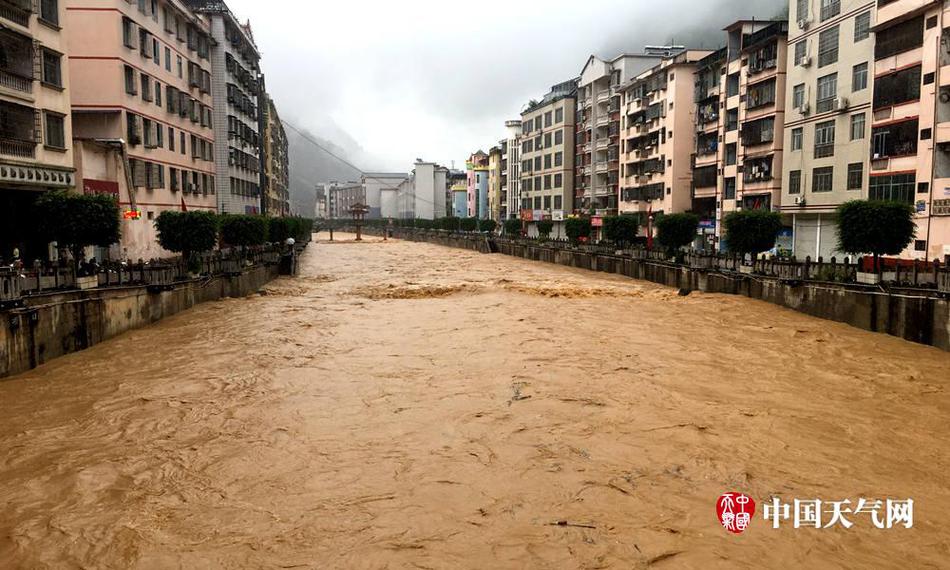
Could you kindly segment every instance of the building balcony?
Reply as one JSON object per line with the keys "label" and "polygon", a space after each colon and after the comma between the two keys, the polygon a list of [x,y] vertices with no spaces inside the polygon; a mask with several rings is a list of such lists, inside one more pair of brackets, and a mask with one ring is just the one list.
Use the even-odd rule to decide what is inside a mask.
{"label": "building balcony", "polygon": [[601,138],[599,138],[596,143],[596,149],[598,150],[602,150],[606,149],[609,145],[610,142],[609,139]]}
{"label": "building balcony", "polygon": [[29,22],[30,16],[33,11],[33,4],[32,0],[0,0],[0,19],[4,19],[24,27],[29,27]]}
{"label": "building balcony", "polygon": [[22,140],[0,137],[0,155],[24,159],[35,159],[36,147],[37,143],[34,141]]}
{"label": "building balcony", "polygon": [[597,94],[597,95],[596,99],[598,103],[606,102],[609,101],[610,97],[611,96],[609,91],[608,90],[604,90]]}
{"label": "building balcony", "polygon": [[595,124],[599,127],[608,126],[610,122],[610,117],[606,115],[603,115],[598,117]]}
{"label": "building balcony", "polygon": [[606,173],[609,171],[609,167],[607,162],[605,161],[600,161],[602,162],[598,162],[595,166],[596,171],[598,174],[602,173]]}

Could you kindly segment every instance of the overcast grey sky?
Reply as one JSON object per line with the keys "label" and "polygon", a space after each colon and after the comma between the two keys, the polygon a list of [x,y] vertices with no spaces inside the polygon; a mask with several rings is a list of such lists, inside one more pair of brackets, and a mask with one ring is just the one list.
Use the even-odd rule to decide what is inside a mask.
{"label": "overcast grey sky", "polygon": [[550,85],[578,75],[590,53],[610,57],[622,51],[639,51],[644,44],[674,42],[696,47],[719,47],[723,27],[739,18],[769,18],[778,14],[786,2],[779,0],[487,0],[472,3],[449,0],[405,0],[398,2],[355,0],[228,0],[229,6],[241,21],[250,19],[260,49],[268,87],[283,118],[350,149],[357,143],[365,152],[353,157],[361,168],[407,171],[416,157],[459,166],[473,149],[488,148],[504,136],[504,120],[518,117],[523,104],[542,95]]}

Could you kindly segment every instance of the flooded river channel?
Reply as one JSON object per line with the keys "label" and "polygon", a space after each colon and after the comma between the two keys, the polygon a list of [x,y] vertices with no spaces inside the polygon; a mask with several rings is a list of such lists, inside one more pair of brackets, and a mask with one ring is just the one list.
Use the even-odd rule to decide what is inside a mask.
{"label": "flooded river channel", "polygon": [[[681,297],[672,289],[615,276],[419,243],[369,240],[356,244],[337,233],[337,243],[315,242],[303,256],[301,276],[274,281],[259,295],[210,303],[0,383],[0,568],[794,568],[948,568],[950,556],[950,354],[739,297],[699,294]],[[761,511],[773,496],[783,500],[914,499],[913,528],[876,529],[868,513],[848,515],[853,527],[794,528],[790,518],[774,530]],[[728,491],[747,492],[759,505],[748,530],[738,536],[722,529],[716,515],[716,498]]]}

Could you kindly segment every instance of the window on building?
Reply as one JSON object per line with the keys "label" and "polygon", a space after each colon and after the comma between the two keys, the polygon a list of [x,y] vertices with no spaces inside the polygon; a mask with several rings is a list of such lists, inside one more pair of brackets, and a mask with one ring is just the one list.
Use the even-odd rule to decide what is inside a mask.
{"label": "window on building", "polygon": [[542,168],[542,158],[541,156],[537,156],[534,160],[534,171],[540,171]]}
{"label": "window on building", "polygon": [[130,49],[136,49],[136,27],[132,20],[124,16],[122,20],[123,32],[123,44]]}
{"label": "window on building", "polygon": [[563,164],[563,153],[561,152],[558,152],[554,153],[554,166],[557,167],[561,167]]}
{"label": "window on building", "polygon": [[553,114],[552,111],[549,111],[545,113],[544,118],[544,124],[545,128],[553,126],[552,125],[552,118]]}
{"label": "window on building", "polygon": [[836,16],[840,13],[840,0],[821,0],[820,17],[821,21],[825,21]]}
{"label": "window on building", "polygon": [[165,55],[165,65],[166,71],[171,72],[172,68],[171,48],[165,47],[164,51]]}
{"label": "window on building", "polygon": [[535,123],[534,127],[536,131],[542,129],[542,117],[543,116],[539,115],[535,118]]}
{"label": "window on building", "polygon": [[[776,103],[775,102],[776,81],[774,78],[748,86],[746,100],[747,109],[752,109]],[[670,131],[669,137],[672,137],[673,131]]]}
{"label": "window on building", "polygon": [[739,73],[735,73],[728,76],[727,79],[727,97],[732,97],[739,94],[739,90],[740,78]]}
{"label": "window on building", "polygon": [[839,26],[835,26],[820,33],[818,43],[818,68],[828,65],[838,62],[839,42]]}
{"label": "window on building", "polygon": [[853,66],[852,83],[852,91],[855,92],[866,89],[868,85],[868,63],[866,62]]}
{"label": "window on building", "polygon": [[186,153],[186,136],[185,132],[181,131],[180,131],[179,135],[180,135],[179,139],[180,145],[180,153],[183,155],[187,154]]}
{"label": "window on building", "polygon": [[[554,210],[558,210],[562,209],[563,205],[563,197],[560,195],[554,195]],[[556,183],[557,182],[557,176],[561,175],[556,175]],[[554,185],[560,187],[557,183]]]}
{"label": "window on building", "polygon": [[859,42],[869,37],[870,31],[870,26],[871,12],[865,12],[856,16],[854,22],[854,42]]}
{"label": "window on building", "polygon": [[40,11],[39,16],[43,21],[59,26],[59,5],[58,0],[40,0]]}
{"label": "window on building", "polygon": [[61,54],[48,49],[42,48],[42,63],[43,81],[45,84],[57,87],[62,87],[61,58]]}
{"label": "window on building", "polygon": [[558,124],[562,123],[564,119],[564,109],[562,108],[557,108],[555,111],[555,116],[554,121],[557,125]]}
{"label": "window on building", "polygon": [[544,169],[548,169],[552,168],[552,155],[547,153],[544,157]]}
{"label": "window on building", "polygon": [[65,119],[64,115],[48,111],[44,111],[45,125],[45,145],[57,149],[66,149],[65,132]]}
{"label": "window on building", "polygon": [[860,190],[863,186],[863,163],[852,163],[848,165],[847,178],[847,190]]}
{"label": "window on building", "polygon": [[173,127],[169,126],[168,128],[168,132],[169,150],[174,152],[176,148],[175,131]]}
{"label": "window on building", "polygon": [[543,197],[543,209],[548,210],[552,209],[551,208],[551,196],[548,195]]}
{"label": "window on building", "polygon": [[887,75],[876,77],[874,93],[873,108],[878,109],[919,100],[921,89],[921,65],[913,66]]}
{"label": "window on building", "polygon": [[154,95],[155,105],[161,107],[162,105],[162,85],[156,80],[154,84],[155,91]]}
{"label": "window on building", "polygon": [[815,129],[815,135],[814,158],[820,158],[828,157],[834,155],[835,132],[835,121],[831,120],[816,124]]}
{"label": "window on building", "polygon": [[549,132],[544,135],[544,147],[549,149],[552,145],[552,133]]}
{"label": "window on building", "polygon": [[141,74],[140,78],[141,80],[141,93],[142,99],[149,102],[153,101],[152,91],[151,86],[151,78],[145,74]]}
{"label": "window on building", "polygon": [[873,128],[872,133],[872,157],[876,159],[901,156],[911,156],[916,154],[919,135],[918,130],[919,120],[915,119]]}
{"label": "window on building", "polygon": [[563,144],[563,130],[559,130],[554,133],[554,143],[555,145],[559,145]]}
{"label": "window on building", "polygon": [[833,167],[821,167],[813,169],[813,178],[812,191],[816,193],[831,192],[833,189]]}
{"label": "window on building", "polygon": [[805,84],[798,84],[793,87],[792,100],[792,106],[796,109],[800,109],[804,105],[805,101]]}
{"label": "window on building", "polygon": [[807,55],[807,40],[802,40],[794,44],[794,61],[795,65],[800,65],[802,61]]}
{"label": "window on building", "polygon": [[130,66],[126,65],[124,68],[125,85],[125,89],[128,94],[133,95],[137,95],[138,91],[137,88],[137,84],[136,71]]}
{"label": "window on building", "polygon": [[882,30],[875,31],[875,59],[879,60],[923,46],[923,26],[924,22],[923,15],[915,18],[901,22]]}
{"label": "window on building", "polygon": [[801,192],[801,170],[791,170],[789,174],[788,193],[791,195],[800,194]]}
{"label": "window on building", "polygon": [[[563,184],[563,175],[561,174],[555,174],[554,176],[554,180],[553,184],[554,188],[562,188]],[[557,205],[556,208],[560,208],[560,205]]]}
{"label": "window on building", "polygon": [[892,175],[870,176],[869,181],[869,185],[868,200],[874,200],[897,201],[909,204],[913,204],[915,199],[915,174],[894,174]]}
{"label": "window on building", "polygon": [[809,0],[796,0],[796,18],[799,20],[806,20],[809,15]]}
{"label": "window on building", "polygon": [[735,165],[737,162],[737,143],[728,143],[725,148],[725,159],[726,165]]}
{"label": "window on building", "polygon": [[817,91],[816,112],[821,113],[831,111],[834,106],[834,102],[837,95],[837,74],[834,73],[829,75],[819,78],[817,82]]}
{"label": "window on building", "polygon": [[552,176],[550,175],[545,175],[544,178],[544,189],[546,190],[550,190],[551,188]]}
{"label": "window on building", "polygon": [[798,151],[802,150],[803,144],[803,130],[802,126],[797,128],[793,128],[791,132],[791,151]]}
{"label": "window on building", "polygon": [[730,200],[735,199],[736,195],[736,180],[734,177],[724,178],[724,188],[723,197]]}
{"label": "window on building", "polygon": [[[542,207],[542,198],[541,196],[537,196],[535,197],[534,198],[534,209],[540,210]],[[538,190],[541,188],[537,188]]]}
{"label": "window on building", "polygon": [[182,56],[178,55],[180,56],[177,56],[177,74],[179,78],[183,78],[183,63]]}
{"label": "window on building", "polygon": [[866,121],[865,113],[860,113],[851,116],[850,136],[852,141],[864,139],[865,135]]}
{"label": "window on building", "polygon": [[918,182],[917,187],[917,193],[920,194],[925,194],[929,193],[929,182]]}

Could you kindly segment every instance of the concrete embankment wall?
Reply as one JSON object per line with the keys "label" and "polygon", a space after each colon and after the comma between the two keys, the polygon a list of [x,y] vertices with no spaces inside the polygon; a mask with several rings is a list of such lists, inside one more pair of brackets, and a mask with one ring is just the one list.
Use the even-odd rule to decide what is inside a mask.
{"label": "concrete embankment wall", "polygon": [[57,293],[26,298],[24,307],[0,312],[0,378],[24,372],[60,356],[87,348],[130,330],[151,324],[201,303],[228,297],[243,297],[256,292],[264,285],[278,275],[278,266],[256,266],[236,275],[177,283],[169,290],[155,291],[145,287],[119,287]]}
{"label": "concrete embankment wall", "polygon": [[765,301],[817,317],[845,323],[866,330],[885,333],[915,342],[950,351],[950,300],[937,294],[907,295],[887,293],[873,286],[817,282],[789,282],[774,278],[733,273],[724,273],[690,268],[662,262],[632,259],[628,257],[546,247],[539,244],[513,243],[505,241],[491,242],[486,237],[414,232],[396,229],[393,236],[402,239],[427,242],[488,253],[495,247],[498,253],[572,267],[617,274],[678,288],[714,293],[736,294]]}

